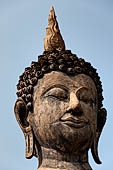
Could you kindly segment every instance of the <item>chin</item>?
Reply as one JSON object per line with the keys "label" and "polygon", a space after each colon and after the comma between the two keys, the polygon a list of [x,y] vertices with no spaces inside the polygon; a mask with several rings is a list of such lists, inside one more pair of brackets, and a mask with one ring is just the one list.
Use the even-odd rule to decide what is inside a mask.
{"label": "chin", "polygon": [[55,123],[57,124],[51,125],[50,131],[48,130],[48,132],[46,130],[46,133],[48,137],[43,143],[45,143],[45,146],[49,146],[50,148],[58,150],[64,152],[69,152],[77,154],[79,154],[79,152],[84,152],[84,151],[89,149],[91,146],[92,141],[93,137],[93,131],[91,131],[91,127],[88,125],[81,128],[75,128],[64,125],[60,123]]}

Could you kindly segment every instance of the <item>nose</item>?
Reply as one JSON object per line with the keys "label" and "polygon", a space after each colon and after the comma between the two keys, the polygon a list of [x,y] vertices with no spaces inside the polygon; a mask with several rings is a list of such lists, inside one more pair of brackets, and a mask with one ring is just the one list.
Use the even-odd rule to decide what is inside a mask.
{"label": "nose", "polygon": [[70,112],[74,115],[81,115],[83,111],[82,110],[80,102],[77,97],[76,94],[77,93],[71,92],[70,95],[69,108],[68,106],[67,112]]}
{"label": "nose", "polygon": [[79,105],[79,101],[75,93],[73,92],[70,93],[70,98],[69,107],[70,109],[74,109]]}

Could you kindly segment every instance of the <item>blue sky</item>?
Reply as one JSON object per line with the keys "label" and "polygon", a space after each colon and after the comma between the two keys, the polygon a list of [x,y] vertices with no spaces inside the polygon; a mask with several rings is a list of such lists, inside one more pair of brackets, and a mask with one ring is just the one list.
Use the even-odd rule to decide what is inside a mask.
{"label": "blue sky", "polygon": [[16,99],[16,84],[17,84],[19,75],[24,71],[24,68],[30,65],[31,61],[36,61],[38,56],[43,52],[43,40],[45,36],[49,11],[51,6],[53,5],[55,9],[61,32],[67,48],[73,50],[71,51],[79,56],[77,57],[83,57],[87,61],[91,62],[94,67],[96,67],[101,78],[104,90],[103,94],[105,99],[103,103],[108,112],[107,122],[100,139],[99,146],[99,154],[103,164],[101,165],[96,165],[93,160],[91,155],[89,152],[89,161],[94,170],[113,170],[113,136],[112,132],[113,128],[112,103],[112,92],[113,80],[112,76],[113,72],[113,0],[61,0],[18,0],[0,0],[0,79],[1,109],[0,138],[0,170],[33,170],[37,168],[37,162],[36,158],[29,160],[25,159],[25,144],[24,137],[16,121],[13,110]]}

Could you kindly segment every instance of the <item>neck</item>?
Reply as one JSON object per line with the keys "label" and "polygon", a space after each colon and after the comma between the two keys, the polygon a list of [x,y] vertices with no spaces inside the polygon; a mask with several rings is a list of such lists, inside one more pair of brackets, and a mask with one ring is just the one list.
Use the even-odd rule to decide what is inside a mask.
{"label": "neck", "polygon": [[72,153],[65,153],[52,149],[42,147],[42,160],[41,165],[39,169],[40,170],[52,169],[56,169],[63,170],[61,169],[76,170],[91,170],[91,168],[88,162],[88,153],[83,153],[83,154],[79,156]]}

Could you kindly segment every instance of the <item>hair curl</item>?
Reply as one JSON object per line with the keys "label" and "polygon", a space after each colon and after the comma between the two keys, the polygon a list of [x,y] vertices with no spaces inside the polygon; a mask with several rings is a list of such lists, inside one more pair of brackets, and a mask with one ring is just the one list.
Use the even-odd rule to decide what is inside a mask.
{"label": "hair curl", "polygon": [[18,88],[17,95],[18,97],[23,99],[26,104],[27,110],[27,114],[30,110],[32,113],[33,109],[33,94],[34,86],[38,83],[38,79],[42,78],[44,74],[45,74],[52,71],[60,71],[72,76],[83,73],[91,77],[96,85],[98,97],[98,109],[100,110],[103,105],[102,104],[103,99],[102,92],[102,87],[99,75],[98,74],[96,71],[96,69],[92,67],[90,63],[86,62],[84,59],[80,58],[79,58],[74,54],[72,54],[70,50],[61,51],[59,50],[55,50],[51,52],[44,52],[43,55],[38,56],[38,61],[36,62],[32,62],[30,67],[25,68],[25,72],[21,75],[19,81],[17,85],[17,90]]}

